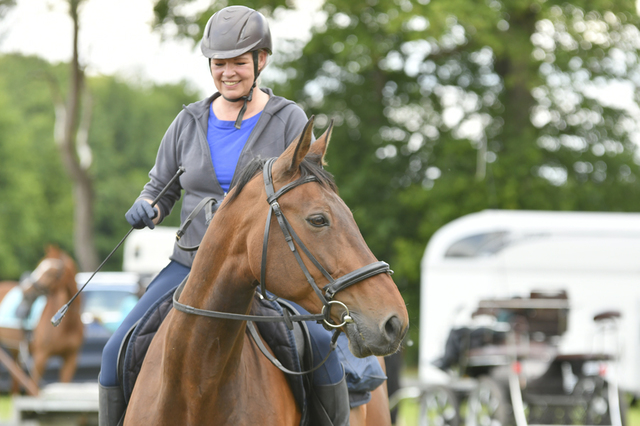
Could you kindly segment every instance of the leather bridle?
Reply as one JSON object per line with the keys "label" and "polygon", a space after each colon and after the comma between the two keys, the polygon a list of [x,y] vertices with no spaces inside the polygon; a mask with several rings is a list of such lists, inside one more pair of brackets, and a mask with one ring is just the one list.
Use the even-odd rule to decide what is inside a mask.
{"label": "leather bridle", "polygon": [[[185,313],[209,317],[244,321],[267,322],[285,322],[290,329],[294,328],[292,322],[315,320],[322,323],[328,329],[332,328],[336,329],[354,321],[346,304],[334,299],[335,294],[363,280],[381,273],[393,273],[388,264],[382,261],[375,262],[348,273],[337,279],[333,278],[311,253],[298,236],[286,218],[278,202],[279,197],[300,185],[312,182],[319,182],[318,178],[311,176],[299,179],[284,186],[276,192],[273,185],[272,168],[276,158],[271,158],[264,163],[263,174],[265,187],[270,208],[266,222],[263,243],[260,283],[261,297],[271,301],[278,299],[269,297],[266,290],[266,267],[269,233],[272,216],[274,213],[290,249],[294,255],[308,282],[324,306],[321,314],[299,315],[289,315],[285,309],[285,316],[266,316],[237,314],[196,308],[182,303],[178,301],[187,279],[182,282],[174,294],[173,299],[173,305],[177,310]],[[329,282],[321,291],[303,261],[296,247],[296,243],[305,254]],[[331,304],[338,304],[344,308],[340,324],[334,324],[330,318]]]}

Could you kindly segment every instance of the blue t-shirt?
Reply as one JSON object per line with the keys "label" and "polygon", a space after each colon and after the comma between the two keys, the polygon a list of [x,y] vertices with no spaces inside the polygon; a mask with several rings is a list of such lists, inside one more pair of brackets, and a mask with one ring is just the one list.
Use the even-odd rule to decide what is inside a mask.
{"label": "blue t-shirt", "polygon": [[215,115],[211,105],[210,110],[207,133],[207,138],[210,150],[213,165],[217,179],[224,191],[228,192],[241,153],[246,143],[251,132],[255,126],[261,114],[261,112],[252,117],[242,121],[241,129],[235,129],[235,121],[227,121],[219,120]]}

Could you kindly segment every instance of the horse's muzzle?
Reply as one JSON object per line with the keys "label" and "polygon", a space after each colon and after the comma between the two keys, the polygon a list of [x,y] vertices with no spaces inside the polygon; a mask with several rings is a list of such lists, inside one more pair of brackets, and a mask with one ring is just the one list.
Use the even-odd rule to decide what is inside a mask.
{"label": "horse's muzzle", "polygon": [[408,329],[408,324],[403,324],[402,320],[395,314],[391,315],[379,325],[373,325],[368,321],[356,312],[352,312],[353,318],[353,323],[346,324],[343,329],[349,340],[349,347],[352,353],[357,357],[364,357],[372,355],[379,356],[385,356],[396,352],[399,348],[405,336]]}

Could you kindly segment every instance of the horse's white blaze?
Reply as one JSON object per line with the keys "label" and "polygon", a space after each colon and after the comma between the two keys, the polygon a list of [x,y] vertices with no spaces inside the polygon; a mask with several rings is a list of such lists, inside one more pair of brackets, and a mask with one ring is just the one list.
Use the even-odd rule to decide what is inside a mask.
{"label": "horse's white blaze", "polygon": [[47,258],[42,261],[30,275],[25,287],[29,288],[32,285],[40,280],[46,273],[52,269],[56,269],[57,271],[62,272],[64,265],[63,261],[59,259],[53,259]]}

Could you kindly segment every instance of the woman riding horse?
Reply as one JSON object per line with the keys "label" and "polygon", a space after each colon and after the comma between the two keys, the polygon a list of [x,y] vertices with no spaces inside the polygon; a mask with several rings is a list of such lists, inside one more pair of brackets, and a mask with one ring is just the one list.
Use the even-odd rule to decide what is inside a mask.
{"label": "woman riding horse", "polygon": [[[288,378],[277,364],[266,358],[261,336],[252,331],[251,322],[278,321],[283,327],[286,321],[315,320],[346,334],[351,352],[362,360],[371,355],[385,356],[397,350],[407,332],[409,322],[405,303],[390,275],[389,265],[376,259],[361,235],[349,208],[339,196],[331,175],[322,167],[331,127],[312,145],[311,120],[301,137],[276,159],[258,159],[245,169],[237,184],[221,204],[202,240],[189,276],[172,295],[173,305],[151,342],[131,394],[123,425],[186,426],[215,425],[308,426],[317,424],[317,410],[311,414],[305,401],[296,402],[297,391],[289,387]],[[295,301],[314,314],[290,317],[250,315],[255,306],[257,288],[264,297],[270,292],[278,297]],[[355,410],[365,415],[364,419],[350,418],[352,426],[390,426],[389,409],[382,398],[375,405],[373,400]],[[378,396],[382,386],[371,392]],[[311,388],[311,402],[317,396]]]}
{"label": "woman riding horse", "polygon": [[[208,21],[201,44],[202,53],[209,59],[210,72],[218,92],[208,98],[185,107],[170,126],[161,143],[154,166],[149,174],[150,180],[125,217],[134,228],[153,228],[167,216],[184,191],[181,215],[183,223],[204,197],[212,197],[221,202],[229,190],[236,182],[240,171],[255,157],[278,157],[300,135],[307,121],[305,113],[294,102],[275,95],[270,89],[257,87],[257,78],[266,65],[272,46],[270,31],[265,17],[257,11],[241,6],[231,6],[218,11]],[[116,425],[126,407],[116,372],[118,351],[126,333],[156,300],[175,287],[189,274],[195,254],[179,247],[198,245],[208,227],[205,213],[197,215],[175,247],[169,263],[150,284],[146,292],[106,345],[103,354],[100,377],[100,425]],[[334,351],[321,368],[315,371],[313,382],[330,423],[335,425],[348,424],[350,408],[343,367]],[[330,334],[319,324],[308,321],[315,361],[323,360],[330,349]],[[178,170],[180,166],[187,170],[159,201],[155,208],[150,205]],[[385,376],[376,360],[371,358],[380,375]]]}

